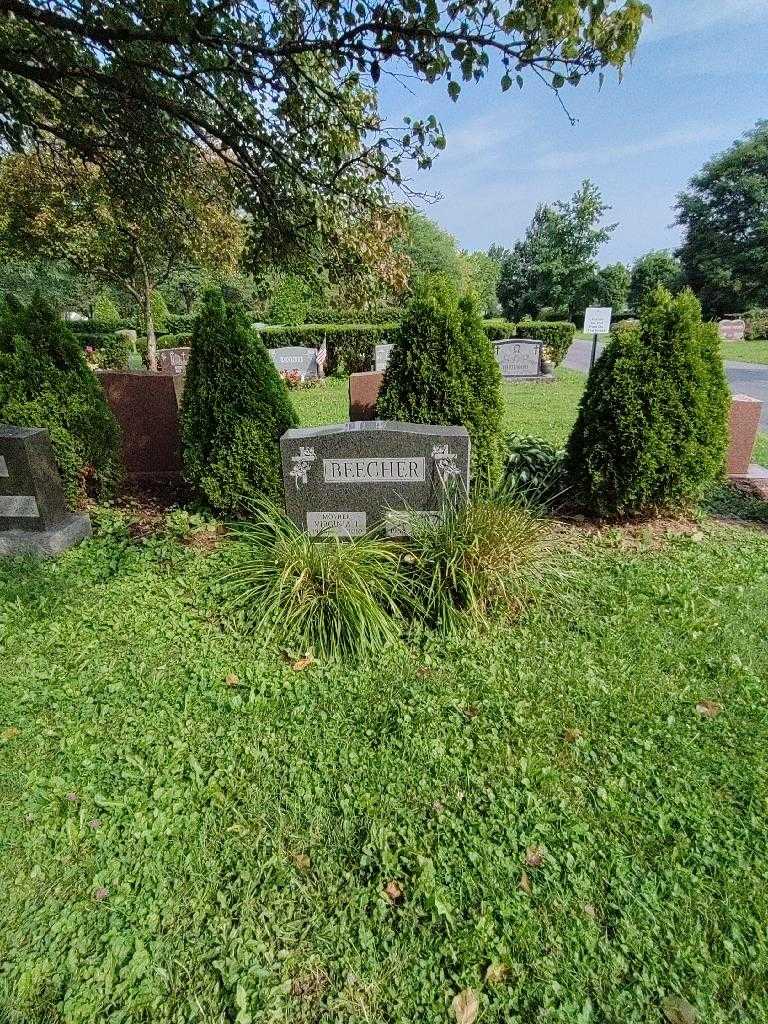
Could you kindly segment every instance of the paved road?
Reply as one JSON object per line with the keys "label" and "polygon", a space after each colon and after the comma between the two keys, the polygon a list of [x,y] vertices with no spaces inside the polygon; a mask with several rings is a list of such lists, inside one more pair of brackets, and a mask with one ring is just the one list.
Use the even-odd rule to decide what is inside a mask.
{"label": "paved road", "polygon": [[[746,394],[763,402],[760,427],[762,431],[768,432],[768,365],[729,361],[725,361],[725,367],[732,393]],[[583,341],[575,341],[569,350],[564,361],[566,367],[588,372],[591,347],[591,342]],[[598,355],[604,346],[598,344]]]}

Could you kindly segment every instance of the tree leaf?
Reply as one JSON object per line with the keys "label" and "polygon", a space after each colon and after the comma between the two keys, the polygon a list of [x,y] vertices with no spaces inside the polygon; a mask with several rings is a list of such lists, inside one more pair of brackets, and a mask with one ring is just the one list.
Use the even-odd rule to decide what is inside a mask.
{"label": "tree leaf", "polygon": [[485,973],[485,979],[488,984],[499,984],[505,981],[509,975],[510,970],[507,964],[497,962],[489,965]]}
{"label": "tree leaf", "polygon": [[452,1008],[457,1024],[474,1024],[479,1012],[479,1002],[478,997],[474,990],[470,988],[466,988],[457,994],[452,1001]]}
{"label": "tree leaf", "polygon": [[293,671],[303,671],[315,662],[315,658],[310,653],[300,658],[293,663],[292,666]]}
{"label": "tree leaf", "polygon": [[713,718],[718,716],[722,710],[722,706],[717,702],[707,699],[703,699],[696,704],[695,709],[700,716],[707,718]]}
{"label": "tree leaf", "polygon": [[683,997],[673,995],[665,997],[662,1003],[662,1011],[669,1024],[695,1024],[697,1014],[695,1008]]}

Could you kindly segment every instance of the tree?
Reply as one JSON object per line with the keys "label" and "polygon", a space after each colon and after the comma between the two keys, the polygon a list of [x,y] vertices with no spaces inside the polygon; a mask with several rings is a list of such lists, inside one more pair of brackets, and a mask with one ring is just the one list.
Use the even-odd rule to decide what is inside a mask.
{"label": "tree", "polygon": [[125,291],[136,304],[147,331],[149,366],[156,370],[156,346],[152,297],[174,268],[194,260],[203,265],[234,266],[243,247],[244,229],[224,191],[218,167],[198,154],[196,165],[178,179],[174,196],[163,206],[147,205],[122,187],[116,191],[95,164],[76,164],[55,154],[11,154],[0,163],[0,238],[7,249],[20,255],[34,254],[45,259],[64,262],[71,270]]}
{"label": "tree", "polygon": [[409,121],[404,131],[391,129],[379,114],[373,89],[383,73],[409,73],[424,81],[446,80],[449,96],[458,98],[462,81],[473,81],[498,66],[504,91],[529,74],[558,90],[606,67],[621,68],[635,48],[650,7],[639,0],[562,0],[555,5],[528,0],[498,7],[481,0],[439,6],[431,0],[345,0],[332,4],[311,0],[177,3],[166,0],[135,0],[129,8],[103,0],[2,0],[0,136],[7,148],[18,149],[55,140],[81,159],[99,166],[112,188],[164,196],[173,192],[171,178],[187,165],[200,144],[217,154],[230,171],[233,191],[259,225],[253,242],[280,252],[314,226],[328,233],[351,213],[386,196],[386,182],[402,183],[401,160],[410,156],[426,167],[445,139],[434,116]]}
{"label": "tree", "polygon": [[263,494],[278,499],[283,491],[279,439],[285,431],[298,423],[286,388],[261,340],[250,331],[247,319],[239,307],[226,305],[219,289],[206,292],[193,329],[182,411],[182,435],[185,476],[201,497],[218,510],[232,513],[242,509],[246,500]]}
{"label": "tree", "polygon": [[682,267],[678,259],[667,250],[654,250],[637,259],[632,268],[628,298],[629,308],[638,312],[656,288],[662,286],[674,294],[681,290],[683,283]]}
{"label": "tree", "polygon": [[630,284],[630,270],[621,262],[599,269],[590,283],[586,286],[578,304],[578,309],[583,312],[589,305],[611,307],[614,313],[622,313],[626,311],[628,295]]}
{"label": "tree", "polygon": [[420,290],[408,308],[394,341],[377,404],[377,413],[381,418],[408,422],[464,425],[470,434],[473,482],[481,489],[496,481],[501,465],[501,425],[504,414],[500,372],[472,295],[459,300],[454,282],[434,276]]}
{"label": "tree", "polygon": [[403,245],[403,250],[409,264],[409,287],[413,293],[429,278],[435,275],[441,275],[454,282],[457,288],[461,289],[467,278],[467,267],[457,246],[455,238],[428,217],[416,211],[410,211],[407,215]]}
{"label": "tree", "polygon": [[40,297],[59,314],[69,310],[75,310],[85,314],[89,311],[95,294],[100,289],[90,278],[75,272],[66,265],[58,261],[32,257],[9,251],[0,238],[0,296],[12,294],[24,304],[29,304],[36,295]]}
{"label": "tree", "polygon": [[596,258],[600,248],[615,229],[616,225],[601,226],[602,218],[608,210],[596,185],[586,179],[570,201],[539,205],[523,240],[518,242],[503,263],[498,291],[505,315],[511,320],[518,320],[527,315],[536,318],[542,309],[547,308],[562,319],[575,318],[582,312],[585,292],[591,287],[598,273]]}
{"label": "tree", "polygon": [[481,312],[485,316],[498,316],[500,308],[497,296],[497,290],[501,274],[501,261],[493,258],[490,252],[477,252],[463,253],[469,276],[469,287],[477,296]]}
{"label": "tree", "polygon": [[636,515],[679,509],[701,497],[703,490],[723,472],[728,439],[727,421],[730,398],[721,360],[716,326],[702,323],[700,305],[690,289],[675,298],[663,288],[657,288],[641,311],[640,324],[624,324],[613,336],[589,376],[576,421],[567,445],[567,468],[576,495],[591,510],[601,515]]}
{"label": "tree", "polygon": [[761,121],[723,153],[709,161],[677,200],[678,222],[685,230],[684,240],[678,252],[687,282],[699,296],[707,315],[717,315],[768,306],[768,121]]}
{"label": "tree", "polygon": [[69,501],[73,504],[86,493],[98,497],[108,497],[114,490],[120,474],[119,454],[120,438],[117,424],[106,403],[101,385],[86,363],[78,340],[65,323],[47,303],[37,296],[28,307],[16,301],[0,303],[0,421],[22,426],[43,428],[47,430]]}

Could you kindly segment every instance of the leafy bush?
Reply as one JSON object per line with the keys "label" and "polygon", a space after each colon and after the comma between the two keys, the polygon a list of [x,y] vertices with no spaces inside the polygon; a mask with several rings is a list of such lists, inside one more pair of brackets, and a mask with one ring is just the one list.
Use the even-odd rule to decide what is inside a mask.
{"label": "leafy bush", "polygon": [[384,377],[377,406],[378,415],[385,419],[419,423],[465,425],[471,437],[471,466],[474,485],[483,488],[495,484],[501,466],[503,401],[501,375],[490,343],[483,330],[481,319],[471,298],[457,299],[451,288],[435,281],[411,302],[399,329],[393,335],[394,346]]}
{"label": "leafy bush", "polygon": [[168,312],[165,318],[167,331],[173,334],[186,333],[190,333],[194,324],[196,314],[192,313],[186,314],[179,314]]}
{"label": "leafy bush", "polygon": [[45,302],[36,297],[28,308],[5,303],[0,310],[0,420],[17,426],[40,427],[48,431],[56,461],[61,472],[69,501],[73,503],[85,493],[104,498],[113,492],[120,475],[119,453],[120,441],[118,426],[106,403],[100,383],[86,364],[79,340]]}
{"label": "leafy bush", "polygon": [[706,487],[722,473],[728,440],[729,393],[722,366],[716,327],[702,324],[700,304],[689,290],[674,298],[666,289],[656,289],[641,314],[639,327],[628,327],[612,338],[590,374],[568,445],[568,471],[577,493],[588,508],[602,515],[637,514],[679,508],[698,499]]}
{"label": "leafy bush", "polygon": [[745,340],[763,340],[768,339],[768,309],[751,309],[746,313],[745,318],[746,325],[745,334]]}
{"label": "leafy bush", "polygon": [[254,520],[233,526],[234,536],[248,546],[248,554],[221,580],[233,608],[241,608],[245,617],[260,632],[305,652],[330,657],[355,654],[396,641],[402,629],[400,605],[409,603],[398,570],[401,553],[396,545],[368,536],[342,540],[336,537],[314,538],[299,530],[277,506],[263,499],[250,505]]}
{"label": "leafy bush", "polygon": [[288,327],[271,326],[259,329],[258,333],[269,348],[288,346],[301,346],[320,348],[325,340],[328,356],[325,371],[328,375],[342,371],[349,373],[370,371],[374,364],[375,345],[392,341],[395,330],[399,327],[399,323],[367,324],[328,324],[305,324]]}
{"label": "leafy bush", "polygon": [[78,321],[66,321],[66,326],[70,332],[79,336],[84,335],[108,335],[119,329],[131,329],[136,326],[132,321],[124,319],[114,322],[103,323],[95,319]]}
{"label": "leafy bush", "polygon": [[117,307],[108,292],[102,291],[97,296],[93,304],[93,322],[106,326],[110,326],[113,330],[118,328],[121,318]]}
{"label": "leafy bush", "polygon": [[504,339],[513,338],[516,336],[517,326],[512,322],[500,318],[484,320],[482,325],[487,337],[491,341],[498,341]]}
{"label": "leafy bush", "polygon": [[168,320],[169,312],[163,296],[160,292],[156,291],[152,293],[150,300],[150,308],[154,329],[157,335],[164,334],[169,330],[168,325]]}
{"label": "leafy bush", "polygon": [[126,370],[128,366],[129,345],[125,337],[114,333],[106,337],[101,347],[98,351],[98,363],[101,368],[113,370]]}
{"label": "leafy bush", "polygon": [[299,275],[288,273],[281,277],[275,287],[268,306],[267,317],[270,323],[278,325],[297,325],[302,324],[306,321],[311,297],[311,290],[305,281]]}
{"label": "leafy bush", "polygon": [[528,507],[542,508],[554,504],[564,495],[568,488],[565,473],[565,451],[540,438],[529,436],[510,434],[507,439],[506,460],[502,477],[497,491],[498,495],[514,499],[519,503]]}
{"label": "leafy bush", "polygon": [[541,578],[545,535],[541,521],[533,511],[522,508],[510,501],[497,499],[473,499],[466,503],[446,501],[440,518],[431,519],[417,512],[411,513],[409,527],[412,536],[405,542],[407,553],[403,565],[412,575],[411,589],[420,596],[426,621],[430,626],[445,632],[464,622],[480,622],[493,613],[513,614],[519,610]]}
{"label": "leafy bush", "polygon": [[241,308],[225,304],[220,290],[207,291],[193,331],[182,409],[182,433],[185,473],[189,482],[214,508],[229,512],[242,508],[244,500],[259,495],[278,496],[283,491],[279,439],[286,430],[296,425],[297,419],[285,386],[260,339],[253,336]]}
{"label": "leafy bush", "polygon": [[188,332],[182,332],[175,334],[164,334],[156,339],[158,349],[182,347],[187,347],[191,345],[192,333],[191,331]]}
{"label": "leafy bush", "polygon": [[402,306],[382,306],[363,309],[347,309],[330,307],[322,303],[311,302],[308,310],[307,319],[310,324],[349,325],[361,323],[375,325],[384,325],[399,322],[402,315]]}
{"label": "leafy bush", "polygon": [[544,342],[546,355],[556,366],[561,363],[572,343],[576,329],[574,323],[559,321],[536,321],[524,319],[517,324],[517,338],[529,338]]}

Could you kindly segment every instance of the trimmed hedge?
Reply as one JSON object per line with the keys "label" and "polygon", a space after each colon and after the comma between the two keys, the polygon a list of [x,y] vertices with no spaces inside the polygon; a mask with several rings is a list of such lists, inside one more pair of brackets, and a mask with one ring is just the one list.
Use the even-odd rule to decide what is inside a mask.
{"label": "trimmed hedge", "polygon": [[158,350],[161,349],[181,347],[187,347],[191,345],[192,331],[173,334],[165,334],[156,338],[156,345]]}
{"label": "trimmed hedge", "polygon": [[502,318],[491,318],[483,321],[482,325],[487,337],[491,341],[497,341],[516,337],[517,325]]}
{"label": "trimmed hedge", "polygon": [[556,366],[561,363],[573,341],[577,326],[570,322],[560,321],[543,321],[523,320],[517,324],[517,338],[530,338],[544,342],[547,356]]}
{"label": "trimmed hedge", "polygon": [[329,356],[325,368],[326,375],[342,371],[348,373],[370,371],[374,364],[375,345],[392,341],[399,324],[391,322],[384,324],[305,324],[287,327],[278,326],[262,328],[255,332],[269,349],[287,346],[304,346],[319,349],[325,340]]}
{"label": "trimmed hedge", "polygon": [[101,322],[94,319],[82,321],[63,321],[71,332],[79,336],[84,334],[97,335],[106,335],[111,334],[120,329],[135,329],[135,324],[132,320],[123,319],[113,322]]}

